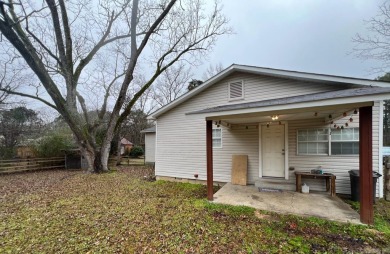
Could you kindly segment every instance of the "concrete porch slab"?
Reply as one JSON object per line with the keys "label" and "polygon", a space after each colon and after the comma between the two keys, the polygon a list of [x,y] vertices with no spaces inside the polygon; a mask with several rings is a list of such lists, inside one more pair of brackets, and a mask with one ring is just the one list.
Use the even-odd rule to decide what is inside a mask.
{"label": "concrete porch slab", "polygon": [[214,195],[214,202],[216,203],[234,205],[242,205],[252,207],[257,209],[275,212],[285,214],[291,214],[303,216],[309,216],[318,217],[333,221],[348,223],[361,224],[359,214],[351,208],[338,197],[331,197],[328,193],[320,194],[316,193],[304,194],[290,191],[276,192],[259,192],[258,188],[252,185],[246,186],[232,185],[231,183],[227,183],[216,193]]}

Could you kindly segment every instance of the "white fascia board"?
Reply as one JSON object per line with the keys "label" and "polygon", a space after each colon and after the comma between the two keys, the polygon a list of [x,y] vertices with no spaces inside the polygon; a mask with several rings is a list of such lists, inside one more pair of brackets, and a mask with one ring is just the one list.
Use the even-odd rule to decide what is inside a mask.
{"label": "white fascia board", "polygon": [[323,107],[330,106],[340,106],[348,104],[352,104],[373,103],[375,101],[387,99],[389,98],[390,94],[382,94],[380,95],[373,95],[353,97],[332,99],[316,101],[295,103],[269,106],[257,108],[242,109],[232,110],[217,112],[204,113],[203,115],[208,119],[212,120],[214,118],[220,118],[224,116],[231,116],[245,114],[267,112],[278,111],[298,109]]}
{"label": "white fascia board", "polygon": [[363,79],[348,77],[337,76],[322,74],[309,73],[293,71],[274,69],[263,68],[261,67],[249,66],[233,65],[232,67],[242,71],[271,76],[276,76],[288,78],[294,78],[311,81],[315,80],[318,81],[326,81],[330,82],[351,84],[369,86],[390,87],[390,83],[388,82],[379,81],[367,79]]}

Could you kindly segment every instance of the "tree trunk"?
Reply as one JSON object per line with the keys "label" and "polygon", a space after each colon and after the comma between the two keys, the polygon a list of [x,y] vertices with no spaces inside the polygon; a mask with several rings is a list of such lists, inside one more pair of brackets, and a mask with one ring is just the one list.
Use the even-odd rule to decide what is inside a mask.
{"label": "tree trunk", "polygon": [[389,169],[390,165],[389,161],[386,165],[384,172],[385,190],[384,197],[385,195],[385,200],[390,201],[390,167]]}
{"label": "tree trunk", "polygon": [[120,165],[121,161],[121,138],[119,134],[117,137],[117,152],[116,165]]}
{"label": "tree trunk", "polygon": [[[91,148],[82,148],[80,149],[82,154],[87,161],[88,164],[87,171],[91,173],[101,173],[109,171],[108,164],[108,155],[110,148],[111,147],[105,148],[103,150],[103,145],[102,148],[94,149],[90,147]],[[107,155],[105,153],[106,151]]]}

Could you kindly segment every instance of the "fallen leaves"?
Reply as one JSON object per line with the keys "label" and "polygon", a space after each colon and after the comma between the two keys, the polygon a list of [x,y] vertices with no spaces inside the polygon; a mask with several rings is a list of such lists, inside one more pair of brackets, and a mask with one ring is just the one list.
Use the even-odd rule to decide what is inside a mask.
{"label": "fallen leaves", "polygon": [[367,231],[366,227],[315,220],[258,211],[247,207],[235,207],[210,203],[205,200],[206,186],[186,183],[156,182],[145,180],[144,176],[150,176],[154,173],[147,167],[123,167],[113,173],[96,175],[70,171],[50,171],[0,176],[0,252],[39,253],[159,253],[163,252],[196,253],[241,253],[330,252],[362,252],[368,247],[375,249],[385,246],[389,236],[373,231]]}

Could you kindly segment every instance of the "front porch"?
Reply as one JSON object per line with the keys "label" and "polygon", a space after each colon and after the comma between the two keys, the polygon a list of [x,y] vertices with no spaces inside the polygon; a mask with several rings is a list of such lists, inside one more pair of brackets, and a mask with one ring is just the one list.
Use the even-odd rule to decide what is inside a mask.
{"label": "front porch", "polygon": [[252,185],[244,186],[234,185],[230,183],[226,183],[217,193],[214,194],[214,202],[216,203],[234,205],[243,205],[262,210],[286,214],[292,214],[300,216],[317,217],[323,218],[329,220],[347,223],[361,224],[359,214],[351,208],[338,197],[332,197],[327,193],[316,193],[304,194],[290,191],[274,192],[260,192],[257,187]]}
{"label": "front porch", "polygon": [[[228,105],[196,111],[188,114],[205,114],[206,126],[206,139],[208,198],[211,202],[214,198],[212,187],[214,174],[213,165],[213,124],[221,125],[233,132],[235,126],[241,126],[249,131],[252,125],[259,131],[258,136],[259,143],[258,148],[258,176],[260,181],[265,177],[276,177],[288,181],[292,181],[291,174],[295,171],[309,171],[315,164],[320,165],[326,161],[330,162],[328,169],[336,168],[340,172],[348,172],[352,163],[360,172],[360,221],[367,224],[373,224],[373,180],[372,176],[373,166],[381,165],[381,156],[378,152],[381,142],[381,110],[380,100],[389,94],[389,91],[378,88],[369,88],[365,89],[348,89],[342,92],[329,92],[262,101]],[[313,123],[310,128],[317,126],[326,130],[322,134],[320,129],[315,129],[316,133],[312,139],[311,135],[312,129],[302,129],[303,136],[307,130],[307,135],[300,139],[301,133],[298,128],[294,131],[290,126],[290,122],[299,120],[313,119]],[[350,138],[335,139],[342,128],[351,130],[356,127],[357,138],[350,130]],[[343,146],[338,140],[349,142],[349,151],[336,151],[337,146]],[[307,151],[304,143],[308,141],[307,149],[312,149],[310,142],[316,142],[313,150]],[[378,107],[373,118],[373,107],[376,102]],[[353,118],[356,113],[360,115],[357,123]],[[346,158],[346,163],[339,163],[340,158]],[[291,165],[291,157],[295,157],[295,162]],[[333,142],[331,137],[332,133],[337,133],[334,137]],[[302,146],[296,146],[297,142],[302,142]],[[323,211],[329,212],[329,209],[323,207]],[[316,124],[314,118],[322,122]],[[292,202],[291,198],[287,198],[286,202]],[[351,159],[350,155],[354,154],[355,158]],[[375,131],[374,142],[373,141],[373,131]],[[278,202],[275,207],[282,205]],[[347,178],[346,173],[341,176]],[[295,198],[301,194],[294,194]],[[293,130],[290,134],[287,130]],[[250,174],[253,176],[253,169]]]}

